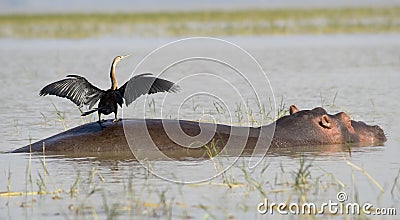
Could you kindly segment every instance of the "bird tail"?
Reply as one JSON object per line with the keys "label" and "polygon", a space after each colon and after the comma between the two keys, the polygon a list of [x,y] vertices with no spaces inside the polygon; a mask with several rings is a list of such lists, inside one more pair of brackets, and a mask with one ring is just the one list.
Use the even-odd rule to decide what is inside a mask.
{"label": "bird tail", "polygon": [[85,112],[80,116],[86,116],[97,111],[99,109],[97,108],[93,109],[89,111]]}

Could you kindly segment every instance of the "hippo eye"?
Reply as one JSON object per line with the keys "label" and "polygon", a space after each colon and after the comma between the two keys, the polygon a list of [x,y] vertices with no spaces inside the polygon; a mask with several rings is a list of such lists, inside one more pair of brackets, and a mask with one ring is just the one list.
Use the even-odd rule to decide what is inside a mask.
{"label": "hippo eye", "polygon": [[317,107],[311,110],[316,113],[321,115],[326,114],[327,114],[326,110],[321,107]]}

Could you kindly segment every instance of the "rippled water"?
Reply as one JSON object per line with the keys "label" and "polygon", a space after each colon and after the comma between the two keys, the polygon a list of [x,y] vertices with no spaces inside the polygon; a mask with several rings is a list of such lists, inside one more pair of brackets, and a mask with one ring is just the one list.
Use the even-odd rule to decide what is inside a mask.
{"label": "rippled water", "polygon": [[[400,121],[397,116],[400,75],[400,44],[398,35],[340,35],[334,36],[240,37],[226,38],[250,52],[259,62],[268,75],[278,107],[283,102],[287,107],[293,103],[303,110],[322,105],[329,113],[346,112],[353,119],[380,125],[389,139],[383,146],[354,148],[350,154],[338,146],[306,147],[272,150],[254,171],[245,173],[241,168],[248,158],[241,158],[232,169],[227,172],[226,178],[245,185],[235,188],[217,185],[223,183],[224,177],[217,177],[212,184],[198,185],[181,185],[168,182],[151,175],[138,162],[124,158],[81,158],[45,157],[46,175],[41,157],[22,154],[0,154],[0,191],[7,192],[10,179],[10,191],[17,192],[36,191],[41,188],[49,192],[62,191],[53,195],[0,197],[0,218],[62,218],[78,216],[91,218],[112,216],[114,211],[123,217],[134,215],[156,218],[166,215],[181,219],[185,216],[206,217],[265,218],[257,213],[256,205],[266,197],[273,202],[301,199],[301,190],[293,188],[293,183],[303,154],[307,163],[311,163],[311,190],[305,193],[307,201],[323,202],[336,199],[336,194],[340,189],[349,195],[349,201],[370,202],[377,207],[396,207],[400,212],[400,183],[395,181],[399,171]],[[77,108],[70,101],[59,98],[39,97],[38,92],[47,83],[60,79],[71,73],[78,73],[85,76],[94,84],[104,89],[109,87],[108,69],[113,57],[122,54],[132,54],[132,56],[118,65],[117,74],[120,84],[126,81],[139,61],[152,50],[175,39],[110,39],[104,38],[78,41],[60,40],[0,40],[0,60],[2,81],[0,113],[3,122],[0,128],[0,151],[8,151],[28,144],[30,140],[36,141],[63,131],[65,126],[58,118],[54,104],[64,118],[66,128],[70,128],[84,123]],[[244,124],[235,113],[241,100],[220,81],[203,77],[182,85],[182,97],[186,96],[185,91],[210,90],[219,92],[231,108],[232,117],[227,116],[229,110],[217,115],[212,101],[208,100],[209,96],[200,96],[185,103],[179,113],[175,113],[174,102],[167,102],[162,116],[149,105],[147,117],[165,117],[209,120],[213,118],[221,123]],[[197,65],[190,70],[190,65],[169,74],[167,78],[176,81],[182,78],[188,70],[199,71]],[[135,104],[118,114],[126,116],[140,117],[140,104]],[[235,84],[246,101],[254,98],[239,81]],[[366,174],[357,170],[351,164],[359,166],[378,182],[385,192],[380,191]],[[163,100],[162,94],[148,98],[159,108]],[[261,184],[262,191],[251,185],[247,173]],[[253,80],[257,86],[262,87],[266,81]],[[265,93],[267,97],[260,97],[266,105],[271,94]],[[228,163],[235,158],[221,158],[222,163]],[[144,70],[148,71],[163,67],[159,65]],[[197,174],[189,172],[184,174],[188,178]],[[160,161],[167,169],[170,162]],[[255,116],[258,109],[252,106]],[[212,71],[214,67],[208,66],[208,71]],[[243,68],[253,70],[244,64]]]}

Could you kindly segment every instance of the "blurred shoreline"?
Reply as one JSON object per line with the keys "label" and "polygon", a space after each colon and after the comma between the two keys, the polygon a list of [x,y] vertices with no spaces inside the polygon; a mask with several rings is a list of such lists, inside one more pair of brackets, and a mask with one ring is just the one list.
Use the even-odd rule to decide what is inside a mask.
{"label": "blurred shoreline", "polygon": [[68,39],[81,39],[103,37],[179,37],[202,36],[254,36],[277,35],[337,34],[378,33],[400,33],[400,6],[395,7],[331,8],[316,8],[306,9],[302,8],[270,9],[259,9],[201,11],[152,12],[118,13],[81,13],[59,14],[14,14],[0,15],[0,38],[22,38],[57,39],[61,38]]}
{"label": "blurred shoreline", "polygon": [[164,12],[220,10],[218,11],[253,9],[287,9],[336,8],[385,7],[391,7],[400,6],[400,2],[397,0],[307,0],[249,0],[245,1],[241,0],[193,0],[189,1],[185,0],[153,0],[149,1],[135,0],[116,0],[112,1],[104,0],[70,0],[66,1],[58,0],[2,0],[0,3],[0,14],[40,14],[47,13],[51,14],[70,13],[113,13],[152,12]]}

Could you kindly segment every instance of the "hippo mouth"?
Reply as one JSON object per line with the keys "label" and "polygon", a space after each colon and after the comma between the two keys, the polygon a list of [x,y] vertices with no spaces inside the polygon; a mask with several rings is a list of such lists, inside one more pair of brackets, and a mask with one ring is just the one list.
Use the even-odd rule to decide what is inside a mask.
{"label": "hippo mouth", "polygon": [[361,121],[357,121],[351,120],[351,124],[359,138],[359,142],[362,143],[371,143],[375,144],[379,143],[383,143],[387,141],[387,139],[385,135],[383,130],[377,125],[372,126],[365,123]]}

